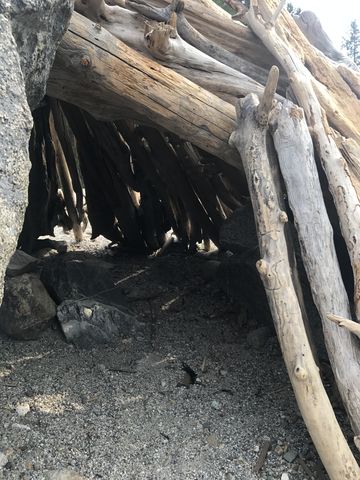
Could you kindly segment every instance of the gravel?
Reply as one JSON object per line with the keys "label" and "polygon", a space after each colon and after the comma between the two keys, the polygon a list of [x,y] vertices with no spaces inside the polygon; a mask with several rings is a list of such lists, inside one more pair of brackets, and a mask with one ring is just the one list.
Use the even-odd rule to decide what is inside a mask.
{"label": "gravel", "polygon": [[[142,295],[132,299],[131,307],[139,319],[147,325],[146,336],[120,338],[118,344],[83,350],[66,343],[59,329],[47,330],[39,340],[20,342],[0,338],[0,373],[0,478],[6,480],[36,480],[52,478],[53,472],[73,472],[74,478],[117,480],[122,479],[174,480],[227,479],[254,480],[308,479],[296,457],[290,464],[284,458],[283,453],[307,449],[306,464],[312,472],[319,468],[319,462],[302,420],[298,412],[276,340],[272,339],[261,348],[251,349],[247,341],[248,331],[235,308],[216,284],[200,276],[202,259],[177,255],[151,259],[123,255],[112,256],[98,244],[88,243],[79,255],[97,255],[114,264],[116,279],[126,292],[143,291]],[[259,474],[252,473],[264,438],[271,438],[272,447]],[[198,374],[194,382],[184,382],[184,364]],[[146,294],[146,285],[156,292],[156,296]]]}

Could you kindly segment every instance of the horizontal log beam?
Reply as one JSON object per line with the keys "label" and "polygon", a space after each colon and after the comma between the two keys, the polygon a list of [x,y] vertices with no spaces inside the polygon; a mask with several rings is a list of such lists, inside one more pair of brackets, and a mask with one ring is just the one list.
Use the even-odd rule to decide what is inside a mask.
{"label": "horizontal log beam", "polygon": [[228,145],[229,136],[235,128],[235,110],[233,106],[169,69],[163,67],[127,46],[104,29],[78,14],[74,13],[68,30],[60,44],[48,84],[47,94],[78,106],[89,112],[98,119],[107,120],[115,120],[123,118],[131,118],[149,123],[172,132],[242,171],[241,158],[236,150]]}

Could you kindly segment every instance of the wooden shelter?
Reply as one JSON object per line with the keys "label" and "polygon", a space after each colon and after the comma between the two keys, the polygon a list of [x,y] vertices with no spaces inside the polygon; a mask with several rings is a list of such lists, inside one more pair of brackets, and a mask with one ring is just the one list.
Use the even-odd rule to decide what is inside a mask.
{"label": "wooden shelter", "polygon": [[[284,0],[251,0],[249,10],[236,0],[226,2],[239,10],[233,18],[209,0],[113,0],[110,5],[101,0],[75,0],[75,12],[58,52],[47,87],[48,97],[34,115],[35,124],[30,147],[32,164],[30,201],[19,245],[28,250],[39,235],[48,234],[64,213],[64,204],[77,240],[81,240],[84,217],[84,189],[93,238],[101,234],[133,251],[152,252],[163,246],[170,228],[189,251],[200,241],[219,243],[219,230],[225,218],[251,198],[257,230],[261,257],[256,265],[263,282],[288,372],[305,423],[331,480],[360,480],[360,468],[340,428],[323,385],[307,332],[306,319],[295,258],[293,232],[287,225],[290,210],[313,297],[322,321],[325,341],[334,376],[354,432],[354,445],[360,448],[360,347],[358,343],[360,307],[360,73],[346,64],[335,62],[327,45],[326,55],[311,44],[292,17],[284,9]],[[354,276],[354,298],[347,297],[335,249],[332,227],[340,224]],[[60,185],[65,198],[57,196]],[[336,218],[330,223],[328,211]]]}

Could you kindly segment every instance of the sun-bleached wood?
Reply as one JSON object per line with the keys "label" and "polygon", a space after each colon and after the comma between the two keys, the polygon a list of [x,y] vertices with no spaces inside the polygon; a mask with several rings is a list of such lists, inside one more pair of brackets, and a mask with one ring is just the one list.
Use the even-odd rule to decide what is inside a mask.
{"label": "sun-bleached wood", "polygon": [[[274,27],[270,28],[262,19],[261,15],[255,15],[254,10],[250,9],[246,16],[250,26],[272,53],[277,56],[289,78],[291,86],[299,104],[304,110],[305,116],[327,177],[338,215],[343,236],[347,245],[353,269],[355,292],[354,296],[356,312],[360,315],[360,236],[359,232],[360,218],[360,212],[356,191],[347,172],[347,165],[338,148],[329,128],[317,95],[321,85],[313,77],[301,61],[295,50],[280,37]],[[358,368],[352,357],[349,356],[345,370],[341,365],[345,358],[339,358],[336,351],[331,352],[327,350],[332,361],[332,366],[339,390],[349,415],[356,435],[360,434],[360,389]],[[357,354],[356,346],[352,346],[349,355]],[[341,313],[329,310],[336,315]],[[271,0],[262,0],[270,4]],[[344,317],[350,316],[345,312]],[[339,373],[344,372],[344,377]],[[359,136],[358,129],[356,136]],[[319,88],[314,88],[315,84]]]}
{"label": "sun-bleached wood", "polygon": [[105,120],[114,120],[122,118],[135,118],[169,130],[241,170],[241,161],[237,151],[228,145],[228,139],[235,126],[235,110],[233,106],[170,70],[139,54],[114,37],[105,29],[99,28],[83,16],[74,13],[69,28],[59,47],[46,92],[51,96],[74,104],[90,112],[97,118]]}
{"label": "sun-bleached wood", "polygon": [[319,371],[313,357],[306,333],[301,312],[293,282],[288,256],[288,249],[283,227],[287,221],[287,214],[280,208],[279,195],[272,174],[273,167],[270,163],[267,153],[267,128],[259,124],[256,119],[259,103],[257,96],[249,95],[239,104],[237,130],[231,135],[231,143],[237,147],[242,157],[253,206],[258,235],[261,258],[257,263],[257,267],[264,284],[284,359],[299,407],[310,434],[331,480],[357,480],[360,474],[360,470],[341,431],[320,378]]}
{"label": "sun-bleached wood", "polygon": [[359,434],[357,419],[360,417],[360,392],[358,379],[360,375],[360,352],[354,339],[349,332],[340,329],[328,321],[328,313],[333,312],[345,318],[351,318],[350,308],[346,290],[343,283],[333,240],[333,233],[326,209],[316,167],[312,142],[305,120],[304,111],[286,100],[285,104],[278,104],[271,117],[274,142],[278,157],[281,171],[287,190],[287,194],[298,234],[304,266],[308,277],[314,301],[321,316],[327,349],[338,387],[354,425],[355,434]]}
{"label": "sun-bleached wood", "polygon": [[340,327],[342,327],[346,329],[350,332],[354,334],[359,338],[360,338],[360,324],[349,319],[342,317],[338,315],[328,314],[327,316],[328,320],[329,320],[335,323]]}

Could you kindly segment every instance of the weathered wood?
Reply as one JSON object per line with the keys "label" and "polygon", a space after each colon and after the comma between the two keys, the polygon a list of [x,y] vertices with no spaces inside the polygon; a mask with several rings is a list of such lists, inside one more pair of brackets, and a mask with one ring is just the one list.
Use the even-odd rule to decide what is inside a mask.
{"label": "weathered wood", "polygon": [[[184,13],[184,2],[181,0],[174,0],[168,6],[161,8],[154,7],[147,3],[127,0],[126,6],[140,13],[149,19],[169,23],[172,12],[176,11],[177,15],[176,27],[181,38],[194,47],[204,53],[216,60],[248,76],[263,85],[265,85],[267,77],[267,69],[250,62],[239,55],[235,55],[221,46],[218,38],[216,42],[210,40],[194,28],[187,19]],[[282,93],[286,92],[283,79],[282,82]]]}
{"label": "weathered wood", "polygon": [[151,120],[153,124],[171,131],[181,137],[222,159],[241,170],[241,161],[237,152],[226,143],[234,127],[235,115],[234,107],[173,72],[140,55],[102,28],[98,30],[96,26],[81,15],[74,13],[69,29],[60,45],[48,84],[47,90],[49,95],[77,105],[90,112],[98,119],[113,120],[123,118],[136,118],[147,121]]}
{"label": "weathered wood", "polygon": [[[333,62],[312,46],[297,26],[293,19],[287,12],[283,11],[275,28],[270,28],[266,19],[262,18],[262,14],[256,16],[252,7],[246,15],[247,21],[252,30],[262,41],[265,46],[277,59],[287,74],[292,88],[295,94],[298,104],[306,110],[303,104],[311,90],[316,97],[318,102],[324,110],[330,125],[340,132],[343,136],[352,138],[360,144],[360,133],[358,127],[360,120],[360,103],[354,93],[335,68]],[[274,0],[262,0],[261,7],[271,11],[276,8],[277,4]],[[295,92],[295,85],[297,85],[297,91]]]}
{"label": "weathered wood", "polygon": [[[99,3],[99,19],[97,24],[100,25],[129,46],[149,57],[154,57],[162,64],[169,67],[200,86],[208,90],[229,102],[234,104],[236,99],[252,92],[261,93],[264,88],[251,77],[229,66],[230,60],[225,64],[184,41],[173,32],[170,39],[166,39],[166,33],[172,31],[176,26],[176,14],[172,12],[174,26],[161,24],[154,25],[146,23],[146,18],[137,13],[117,6],[111,7],[107,6],[103,0],[88,0],[88,4]],[[154,8],[140,3],[137,8],[141,12],[148,11],[149,18],[157,17],[164,18],[170,23],[170,8],[157,9],[157,14],[153,14]],[[84,4],[79,0],[80,9],[90,20],[94,18],[93,9],[83,11]],[[105,15],[101,14],[105,7]],[[226,84],[226,92],[222,91]]]}
{"label": "weathered wood", "polygon": [[[231,15],[221,9],[211,0],[186,0],[184,13],[192,26],[209,40],[221,46],[228,51],[266,70],[270,69],[272,65],[280,65],[274,57],[248,27],[242,23],[232,20]],[[163,7],[170,4],[173,0],[151,0],[151,4]]]}
{"label": "weathered wood", "polygon": [[303,260],[316,306],[321,316],[327,349],[338,387],[354,425],[356,436],[359,432],[357,420],[360,416],[360,388],[358,380],[360,373],[360,352],[350,334],[327,321],[328,314],[333,312],[345,318],[351,318],[350,308],[346,290],[343,283],[334,245],[332,228],[328,218],[318,177],[311,137],[308,131],[303,111],[287,101],[284,106],[279,105],[272,119],[274,131],[273,136],[283,177],[287,188],[289,203],[292,210],[299,238]]}
{"label": "weathered wood", "polygon": [[359,478],[360,470],[344,437],[338,424],[320,377],[318,368],[314,360],[303,323],[302,314],[292,280],[288,249],[284,233],[284,225],[287,221],[287,214],[281,209],[278,198],[281,193],[277,191],[272,175],[273,166],[269,164],[267,153],[266,128],[257,123],[256,119],[259,102],[256,96],[250,95],[239,106],[237,131],[231,136],[231,141],[237,146],[243,159],[245,172],[247,177],[256,221],[261,257],[257,266],[265,287],[285,362],[300,410],[316,448],[332,480],[342,480],[346,478],[354,480]]}
{"label": "weathered wood", "polygon": [[328,320],[329,320],[335,323],[340,327],[342,327],[346,329],[350,332],[354,334],[359,338],[360,338],[360,324],[351,320],[338,315],[328,314],[327,316]]}
{"label": "weathered wood", "polygon": [[71,223],[72,228],[76,242],[80,242],[83,236],[83,232],[80,223],[80,221],[76,207],[76,201],[70,173],[62,147],[55,128],[52,114],[50,117],[50,129],[56,155],[56,167],[60,180],[66,206]]}
{"label": "weathered wood", "polygon": [[[291,47],[282,40],[274,29],[269,27],[260,16],[256,16],[251,8],[247,15],[248,21],[252,28],[274,54],[277,55],[289,77],[293,91],[300,105],[302,106],[325,172],[337,211],[343,236],[346,242],[353,269],[355,291],[354,295],[356,312],[360,317],[360,241],[359,237],[360,211],[358,207],[358,198],[350,177],[347,172],[347,166],[331,134],[317,96],[318,87],[315,92],[314,85],[319,86]],[[357,380],[358,376],[358,370],[352,360],[355,352],[349,354],[345,370],[339,367],[344,358],[337,358],[337,351],[329,352],[339,389],[348,412],[356,435],[360,433],[360,387]],[[352,130],[359,136],[359,130],[353,125]],[[326,310],[326,313],[340,314],[340,312]],[[353,392],[352,385],[357,393],[349,395],[349,391]],[[345,378],[339,373],[343,371]],[[348,317],[347,313],[343,316]],[[336,345],[330,346],[336,348]]]}

